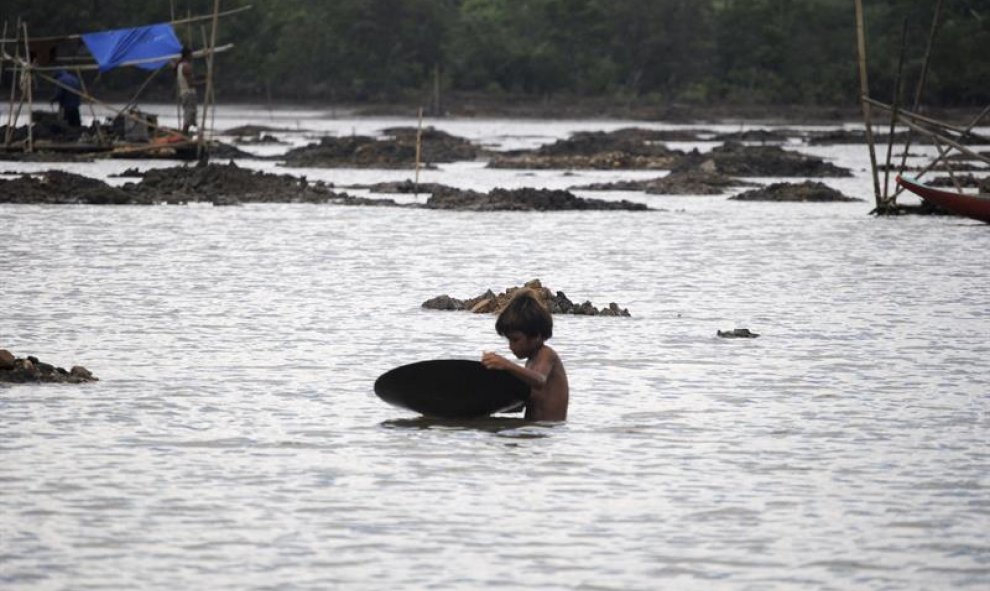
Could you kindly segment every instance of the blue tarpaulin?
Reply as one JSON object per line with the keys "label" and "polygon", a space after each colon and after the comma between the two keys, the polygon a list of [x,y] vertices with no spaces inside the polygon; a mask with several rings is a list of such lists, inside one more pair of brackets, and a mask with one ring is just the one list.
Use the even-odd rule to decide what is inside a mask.
{"label": "blue tarpaulin", "polygon": [[[162,23],[147,26],[83,34],[82,38],[89,51],[97,61],[100,71],[107,71],[127,62],[152,59],[153,61],[134,64],[138,68],[154,70],[166,65],[171,57],[179,54],[182,47],[171,24]],[[163,58],[157,61],[152,58]]]}

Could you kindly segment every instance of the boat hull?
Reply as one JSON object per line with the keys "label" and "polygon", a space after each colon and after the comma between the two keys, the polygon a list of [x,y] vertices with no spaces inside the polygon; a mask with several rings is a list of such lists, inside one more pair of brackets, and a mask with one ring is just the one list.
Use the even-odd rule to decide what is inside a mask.
{"label": "boat hull", "polygon": [[945,190],[925,185],[914,180],[898,176],[896,182],[909,191],[932,203],[952,213],[981,221],[990,224],[990,194],[964,194]]}

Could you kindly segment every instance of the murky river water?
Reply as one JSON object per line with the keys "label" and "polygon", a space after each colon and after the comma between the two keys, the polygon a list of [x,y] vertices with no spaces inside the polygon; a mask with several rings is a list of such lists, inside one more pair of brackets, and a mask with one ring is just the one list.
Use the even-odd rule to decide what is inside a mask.
{"label": "murky river water", "polygon": [[[617,193],[665,210],[656,212],[474,213],[302,205],[207,207],[0,206],[0,347],[61,365],[84,364],[102,379],[87,385],[0,385],[0,586],[6,589],[903,589],[986,588],[990,582],[990,254],[990,226],[956,218],[871,218],[871,204],[778,204]],[[508,353],[489,316],[424,311],[419,303],[442,292],[462,298],[534,278],[574,299],[628,306],[632,318],[558,317],[552,342],[567,366],[572,386],[570,421],[564,425],[432,424],[380,401],[371,390],[375,377],[398,364],[438,357],[477,358],[485,348]],[[604,179],[652,178],[655,173],[486,170],[481,163],[459,163],[424,172],[421,180],[482,189],[498,186],[564,187]],[[635,122],[537,122],[477,120],[429,122],[453,133],[505,148],[540,144],[576,131],[648,125]],[[363,133],[416,121],[333,118],[319,112],[222,110],[219,128],[251,121],[340,134]],[[825,181],[849,195],[872,199],[863,146],[805,149],[856,170],[855,178]],[[410,171],[305,170],[292,172],[341,183],[409,179]],[[57,166],[100,177],[136,164],[130,161]],[[755,340],[719,340],[715,331],[740,326],[762,334]],[[4,170],[39,170],[53,165],[3,163]]]}

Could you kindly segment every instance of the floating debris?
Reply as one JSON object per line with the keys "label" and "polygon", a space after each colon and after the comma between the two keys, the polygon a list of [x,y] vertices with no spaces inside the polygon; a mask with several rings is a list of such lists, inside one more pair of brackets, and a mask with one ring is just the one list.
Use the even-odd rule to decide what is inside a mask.
{"label": "floating debris", "polygon": [[723,338],[756,338],[760,336],[758,333],[754,333],[746,328],[736,328],[728,331],[717,330],[717,336]]}

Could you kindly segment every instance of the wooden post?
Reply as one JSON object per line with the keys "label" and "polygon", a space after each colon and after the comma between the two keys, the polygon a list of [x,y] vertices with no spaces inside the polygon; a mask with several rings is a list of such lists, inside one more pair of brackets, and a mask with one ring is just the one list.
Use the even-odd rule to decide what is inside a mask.
{"label": "wooden post", "polygon": [[421,147],[422,143],[422,133],[423,109],[419,107],[418,116],[418,125],[416,139],[415,162],[415,170],[414,193],[417,197],[418,195],[419,175],[422,151]]}
{"label": "wooden post", "polygon": [[8,26],[8,22],[5,20],[3,24],[2,35],[0,38],[0,84],[2,84],[2,80],[3,76],[5,61],[2,57],[4,55],[6,48],[6,39]]}
{"label": "wooden post", "polygon": [[14,47],[15,57],[15,61],[14,65],[11,69],[11,86],[8,113],[7,125],[5,130],[4,147],[8,147],[12,138],[14,120],[13,116],[14,112],[14,100],[16,96],[16,92],[19,82],[19,75],[17,65],[17,60],[20,54],[20,46],[18,42],[20,34],[20,19],[18,18],[16,23]]}
{"label": "wooden post", "polygon": [[875,148],[871,122],[872,118],[870,106],[866,99],[869,97],[869,89],[867,71],[866,48],[862,0],[855,0],[855,5],[860,87],[860,101],[865,123],[865,130],[872,172],[876,206],[879,211],[881,204],[881,197]]}
{"label": "wooden post", "polygon": [[207,112],[210,106],[210,98],[213,88],[213,74],[216,42],[217,36],[220,7],[220,0],[214,0],[214,6],[209,53],[207,57],[207,77],[204,101],[203,114],[199,131],[198,147],[197,149],[199,162],[202,166],[208,163],[208,155],[205,150],[205,131]]}
{"label": "wooden post", "polygon": [[886,158],[886,163],[884,173],[883,196],[884,207],[890,206],[890,201],[888,198],[889,180],[889,176],[891,165],[891,159],[898,112],[900,104],[901,88],[901,81],[906,50],[907,22],[907,18],[903,19],[901,45],[899,58],[895,82],[894,95],[892,104],[893,108],[891,113]]}
{"label": "wooden post", "polygon": [[33,75],[32,68],[34,64],[31,56],[27,24],[22,22],[24,34],[24,42],[27,60],[27,68],[26,72],[27,80],[27,87],[26,92],[28,104],[28,136],[26,150],[29,153],[33,152]]}

